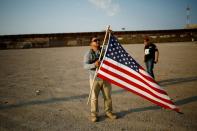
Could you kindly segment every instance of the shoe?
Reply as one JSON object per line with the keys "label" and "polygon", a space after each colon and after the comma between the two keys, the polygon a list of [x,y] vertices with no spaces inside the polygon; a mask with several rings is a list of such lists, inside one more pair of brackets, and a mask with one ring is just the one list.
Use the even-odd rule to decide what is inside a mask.
{"label": "shoe", "polygon": [[97,116],[91,116],[90,120],[93,122],[97,122],[98,120]]}
{"label": "shoe", "polygon": [[105,114],[107,115],[106,116],[111,119],[117,119],[117,116],[110,112]]}

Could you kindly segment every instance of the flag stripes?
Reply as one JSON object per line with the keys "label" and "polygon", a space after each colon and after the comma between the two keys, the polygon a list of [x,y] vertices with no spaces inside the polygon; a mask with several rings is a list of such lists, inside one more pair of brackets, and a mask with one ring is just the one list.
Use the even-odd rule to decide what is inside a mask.
{"label": "flag stripes", "polygon": [[[115,37],[110,38],[109,43],[111,47],[107,48],[106,54],[104,57],[100,67],[98,71],[97,76],[114,84],[125,89],[138,95],[156,104],[165,108],[174,110],[178,112],[179,112],[179,110],[171,100],[167,93],[158,84],[141,66],[136,63],[134,59],[129,56],[123,48],[118,42]],[[119,56],[123,58],[118,59],[117,60],[117,56],[119,58]],[[128,63],[132,63],[129,66]],[[123,62],[120,60],[124,60]],[[120,54],[116,53],[119,52]],[[130,59],[131,61],[128,60]]]}

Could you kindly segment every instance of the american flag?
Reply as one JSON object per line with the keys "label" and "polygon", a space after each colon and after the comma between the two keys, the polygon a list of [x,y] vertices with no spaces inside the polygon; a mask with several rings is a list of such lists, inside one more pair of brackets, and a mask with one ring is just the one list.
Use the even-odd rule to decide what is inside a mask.
{"label": "american flag", "polygon": [[179,110],[171,100],[163,88],[161,88],[155,80],[131,57],[124,49],[115,37],[111,35],[109,39],[108,45],[107,45],[105,54],[100,67],[97,75],[98,77],[108,81],[111,83],[123,88],[140,96],[158,105],[167,109],[175,110],[175,111],[179,112]]}

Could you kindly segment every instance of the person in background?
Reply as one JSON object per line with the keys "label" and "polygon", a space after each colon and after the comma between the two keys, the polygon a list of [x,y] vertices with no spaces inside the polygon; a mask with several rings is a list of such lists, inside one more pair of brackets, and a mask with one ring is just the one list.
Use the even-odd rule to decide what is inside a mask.
{"label": "person in background", "polygon": [[144,39],[144,45],[145,43],[144,52],[144,61],[146,65],[147,72],[154,78],[155,78],[153,70],[154,66],[154,64],[158,63],[159,55],[159,51],[157,47],[154,43],[150,42],[150,40],[148,36],[147,35]]}

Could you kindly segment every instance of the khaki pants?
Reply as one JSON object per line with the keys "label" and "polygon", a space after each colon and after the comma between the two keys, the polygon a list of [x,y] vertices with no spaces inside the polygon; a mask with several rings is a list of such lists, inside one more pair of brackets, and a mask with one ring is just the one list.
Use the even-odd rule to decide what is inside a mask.
{"label": "khaki pants", "polygon": [[[104,108],[106,113],[108,112],[112,112],[112,106],[111,91],[111,84],[109,82],[102,80],[95,80],[94,82],[91,98],[91,115],[97,115],[98,113],[98,98],[100,90],[101,90],[103,95],[104,101]],[[91,87],[91,86],[93,82],[92,78],[91,80],[90,78],[90,89]]]}

